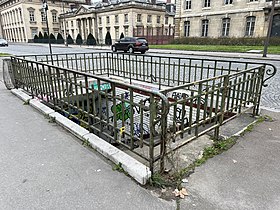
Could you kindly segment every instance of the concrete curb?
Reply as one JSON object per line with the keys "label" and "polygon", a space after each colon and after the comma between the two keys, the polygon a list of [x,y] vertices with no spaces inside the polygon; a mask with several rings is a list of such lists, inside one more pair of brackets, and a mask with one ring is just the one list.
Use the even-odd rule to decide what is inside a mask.
{"label": "concrete curb", "polygon": [[37,99],[31,99],[29,102],[29,103],[31,106],[45,115],[50,115],[50,114],[55,112],[54,110],[43,104]]}
{"label": "concrete curb", "polygon": [[25,102],[29,102],[32,98],[32,97],[24,93],[22,89],[12,89],[11,92],[19,98]]}
{"label": "concrete curb", "polygon": [[99,152],[104,156],[112,161],[116,164],[121,164],[124,170],[138,182],[142,185],[145,185],[151,176],[151,172],[149,168],[135,159],[103,140],[95,135],[91,133],[87,134],[83,137],[91,144],[91,146]]}
{"label": "concrete curb", "polygon": [[91,133],[87,130],[50,108],[42,103],[38,99],[34,99],[25,93],[24,93],[22,89],[12,89],[11,92],[23,101],[28,102],[34,108],[40,112],[53,118],[55,122],[69,131],[81,140],[89,142],[91,146],[101,154],[116,164],[121,164],[121,165],[125,171],[139,183],[142,185],[145,185],[151,176],[151,172],[149,168],[135,159],[130,156],[97,136]]}

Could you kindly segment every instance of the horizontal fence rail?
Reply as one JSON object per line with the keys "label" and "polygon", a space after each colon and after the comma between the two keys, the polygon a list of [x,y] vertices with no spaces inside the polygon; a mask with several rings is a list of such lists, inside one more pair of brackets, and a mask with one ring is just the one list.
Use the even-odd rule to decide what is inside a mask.
{"label": "horizontal fence rail", "polygon": [[126,78],[129,82],[133,82],[132,80],[142,81],[146,83],[155,83],[156,89],[160,90],[166,87],[182,85],[188,83],[221,75],[229,74],[251,68],[261,65],[265,65],[265,71],[263,85],[266,86],[266,81],[276,74],[276,67],[270,64],[259,62],[255,62],[219,59],[221,60],[211,59],[194,58],[173,56],[156,56],[136,54],[117,53],[105,52],[96,52],[92,53],[78,53],[46,55],[33,55],[23,56],[23,58],[30,59],[51,64],[53,58],[53,65],[99,75],[116,76]]}
{"label": "horizontal fence rail", "polygon": [[[61,54],[53,55],[51,60],[50,55],[44,55],[11,57],[11,63],[15,85],[22,88],[66,117],[113,144],[119,145],[141,157],[150,167],[151,171],[164,169],[165,156],[172,151],[181,147],[201,135],[214,130],[214,136],[218,139],[220,126],[241,113],[251,110],[254,115],[258,114],[262,89],[266,81],[276,73],[276,68],[271,65],[259,63],[189,58],[167,57],[103,52],[97,53]],[[167,151],[167,144],[172,146]]]}

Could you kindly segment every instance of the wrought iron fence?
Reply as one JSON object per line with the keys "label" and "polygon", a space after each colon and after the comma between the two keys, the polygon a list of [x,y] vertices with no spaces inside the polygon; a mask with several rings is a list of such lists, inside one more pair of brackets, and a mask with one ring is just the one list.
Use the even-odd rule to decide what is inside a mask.
{"label": "wrought iron fence", "polygon": [[[199,136],[204,134],[211,130],[215,130],[215,137],[219,136],[219,127],[226,122],[241,113],[250,109],[254,115],[258,113],[262,88],[267,80],[276,73],[276,68],[271,65],[259,63],[189,58],[123,54],[107,52],[103,53],[58,54],[53,56],[54,65],[51,65],[50,55],[11,57],[16,87],[21,87],[65,116],[106,140],[121,145],[135,153],[149,164],[151,171],[160,163],[160,169],[164,169],[164,158],[171,151],[181,147]],[[167,143],[171,145],[171,149],[167,149]]]}

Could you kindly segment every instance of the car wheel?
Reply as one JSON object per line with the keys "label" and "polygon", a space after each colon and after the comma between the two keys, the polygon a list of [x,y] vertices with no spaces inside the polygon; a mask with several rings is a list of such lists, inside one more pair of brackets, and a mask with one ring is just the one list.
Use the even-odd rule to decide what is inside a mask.
{"label": "car wheel", "polygon": [[133,53],[134,51],[132,47],[129,47],[128,51],[130,52],[128,53]]}
{"label": "car wheel", "polygon": [[117,52],[117,51],[115,46],[112,46],[112,50],[113,52]]}

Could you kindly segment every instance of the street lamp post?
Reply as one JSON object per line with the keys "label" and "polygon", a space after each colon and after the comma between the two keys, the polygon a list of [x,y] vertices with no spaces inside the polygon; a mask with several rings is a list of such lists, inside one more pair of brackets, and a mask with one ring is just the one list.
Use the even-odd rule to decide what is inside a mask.
{"label": "street lamp post", "polygon": [[66,28],[67,30],[66,26],[65,13],[64,7],[64,3],[63,0],[62,0],[63,8],[63,20],[64,30],[65,42],[65,46],[68,46],[67,37],[67,33]]}
{"label": "street lamp post", "polygon": [[267,52],[270,38],[271,34],[273,19],[275,6],[276,0],[272,0],[272,5],[269,17],[269,23],[268,28],[267,35],[264,45],[263,57],[266,57],[267,56]]}
{"label": "street lamp post", "polygon": [[48,9],[47,0],[43,0],[43,8],[45,13],[46,23],[47,29],[48,39],[49,49],[51,57],[51,62],[53,66],[53,64],[52,49],[50,40],[50,36],[48,22],[48,18],[47,13]]}

